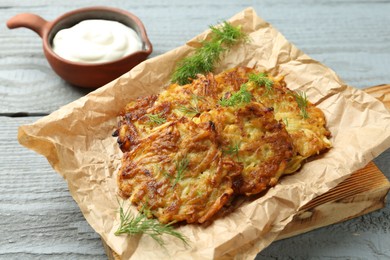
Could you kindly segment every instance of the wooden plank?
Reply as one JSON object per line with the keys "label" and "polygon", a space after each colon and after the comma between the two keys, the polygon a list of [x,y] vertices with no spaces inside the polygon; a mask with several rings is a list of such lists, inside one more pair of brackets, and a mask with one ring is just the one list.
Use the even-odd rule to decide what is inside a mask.
{"label": "wooden plank", "polygon": [[[390,59],[389,45],[386,39],[390,39],[390,32],[384,24],[390,24],[387,4],[380,1],[341,1],[336,4],[332,1],[316,2],[306,0],[296,1],[281,0],[277,1],[268,0],[255,2],[229,0],[218,3],[202,0],[192,3],[183,4],[182,0],[173,0],[168,3],[154,0],[141,4],[135,1],[122,1],[117,0],[108,2],[110,6],[118,7],[134,13],[143,20],[154,47],[153,56],[157,56],[183,44],[190,39],[207,28],[207,26],[228,18],[247,7],[252,5],[259,14],[284,34],[286,38],[313,58],[322,62],[336,71],[347,84],[360,88],[367,86],[390,82],[390,75],[388,71]],[[62,80],[52,71],[43,54],[40,38],[33,32],[25,29],[8,30],[4,25],[0,30],[0,97],[0,113],[33,112],[49,113],[70,102],[86,94],[89,90],[73,87]],[[82,7],[97,5],[107,5],[107,1],[51,1],[47,0],[21,1],[6,0],[0,2],[0,23],[5,25],[7,19],[21,12],[29,12],[38,14],[50,21],[68,11]]]}
{"label": "wooden plank", "polygon": [[0,117],[1,134],[0,139],[0,259],[106,259],[100,238],[96,233],[87,223],[78,206],[72,198],[70,194],[66,183],[61,176],[54,171],[45,158],[19,145],[16,138],[18,125],[35,122],[39,117],[28,117],[16,118]]}
{"label": "wooden plank", "polygon": [[315,229],[351,219],[384,207],[385,203],[385,198],[389,191],[390,187],[390,183],[374,163],[370,162],[366,167],[354,173],[346,180],[326,193],[314,199],[304,206],[302,208],[294,218],[286,227],[277,239],[283,239],[304,233]]}

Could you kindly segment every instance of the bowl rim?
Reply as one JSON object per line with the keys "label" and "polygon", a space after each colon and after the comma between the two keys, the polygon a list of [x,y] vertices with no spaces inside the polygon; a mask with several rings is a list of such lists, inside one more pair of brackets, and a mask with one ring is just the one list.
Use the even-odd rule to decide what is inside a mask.
{"label": "bowl rim", "polygon": [[[73,10],[65,13],[56,18],[55,20],[48,22],[43,31],[42,39],[43,43],[43,47],[46,53],[56,59],[64,63],[71,65],[82,67],[95,67],[97,68],[103,66],[115,65],[116,64],[127,60],[138,55],[143,55],[147,56],[151,54],[153,50],[153,47],[147,35],[146,29],[142,22],[137,16],[132,13],[125,10],[113,7],[101,6],[95,6],[91,7],[86,7]],[[117,13],[127,17],[134,21],[139,28],[142,43],[145,44],[145,49],[134,52],[115,60],[106,62],[94,63],[86,63],[71,61],[61,57],[54,52],[49,39],[49,35],[55,25],[59,22],[65,19],[74,15],[82,13],[94,12],[96,11],[101,11],[106,12]]]}

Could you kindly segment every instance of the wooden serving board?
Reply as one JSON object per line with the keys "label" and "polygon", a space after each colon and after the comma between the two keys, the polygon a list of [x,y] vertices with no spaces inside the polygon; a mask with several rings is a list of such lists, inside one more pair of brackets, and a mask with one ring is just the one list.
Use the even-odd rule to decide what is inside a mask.
{"label": "wooden serving board", "polygon": [[[347,179],[334,188],[323,194],[317,197],[302,207],[298,213],[290,223],[284,229],[277,239],[278,240],[301,234],[315,229],[333,224],[360,216],[384,207],[386,196],[390,189],[390,182],[372,161],[367,166],[355,172]],[[365,89],[364,91],[381,101],[390,109],[390,84],[386,84]],[[103,245],[109,260],[120,259],[120,257],[107,246],[103,240]]]}

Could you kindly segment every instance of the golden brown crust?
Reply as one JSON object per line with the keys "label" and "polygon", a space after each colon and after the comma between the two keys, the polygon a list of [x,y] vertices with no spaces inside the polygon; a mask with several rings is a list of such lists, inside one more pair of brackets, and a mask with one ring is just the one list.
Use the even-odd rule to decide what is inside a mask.
{"label": "golden brown crust", "polygon": [[123,152],[131,150],[133,146],[138,144],[139,142],[140,135],[144,133],[143,131],[136,126],[136,122],[142,122],[146,120],[146,115],[149,109],[153,107],[154,103],[158,97],[155,95],[145,97],[139,98],[134,102],[127,104],[125,108],[122,112],[120,116],[120,120],[118,124],[118,128],[117,133],[118,137],[117,141],[120,148]]}
{"label": "golden brown crust", "polygon": [[213,121],[218,135],[218,143],[225,156],[229,157],[243,167],[241,173],[234,181],[233,188],[237,194],[245,194],[247,195],[256,194],[275,184],[283,172],[288,162],[293,155],[293,147],[291,139],[283,125],[274,119],[273,110],[256,102],[251,102],[245,106],[233,107],[221,107],[202,114],[200,118],[201,122]]}
{"label": "golden brown crust", "polygon": [[[118,182],[120,193],[141,209],[150,217],[156,217],[162,223],[176,222],[203,223],[212,219],[214,215],[228,204],[236,196],[257,194],[276,184],[281,175],[296,171],[305,159],[326,150],[331,146],[328,138],[330,134],[327,128],[323,112],[308,101],[306,109],[308,118],[302,117],[302,111],[297,102],[296,93],[287,88],[282,78],[267,77],[273,82],[272,90],[249,81],[250,75],[259,72],[251,68],[239,67],[217,74],[199,75],[192,83],[182,86],[173,84],[157,96],[153,95],[141,98],[128,104],[121,115],[117,131],[118,143],[124,154],[121,168],[118,174]],[[227,107],[221,106],[220,100],[229,98],[244,85],[250,93],[250,100],[245,103]],[[153,116],[160,119],[152,121]]]}
{"label": "golden brown crust", "polygon": [[213,216],[233,194],[232,185],[232,178],[237,174],[227,160],[223,159],[217,145],[215,131],[209,123],[197,124],[184,118],[164,125],[148,137],[142,140],[138,146],[131,151],[124,154],[121,170],[118,176],[118,181],[122,195],[141,208],[146,206],[149,212],[156,217],[163,223],[185,221],[189,223],[197,222],[201,223]]}
{"label": "golden brown crust", "polygon": [[287,167],[284,173],[292,173],[299,169],[303,161],[309,157],[320,153],[331,147],[331,142],[327,139],[330,137],[330,133],[326,127],[326,121],[323,112],[308,100],[306,106],[307,118],[303,117],[301,108],[298,105],[296,98],[297,92],[292,91],[287,88],[282,78],[272,78],[274,83],[273,86],[272,91],[267,91],[264,87],[252,86],[251,91],[257,101],[262,103],[266,106],[274,108],[274,117],[285,125],[287,132],[292,138],[296,154]]}

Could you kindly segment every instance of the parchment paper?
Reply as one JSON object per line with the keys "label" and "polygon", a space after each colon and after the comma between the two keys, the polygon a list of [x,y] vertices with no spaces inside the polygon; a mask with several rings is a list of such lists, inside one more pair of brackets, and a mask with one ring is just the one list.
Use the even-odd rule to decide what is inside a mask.
{"label": "parchment paper", "polygon": [[178,229],[190,239],[190,247],[185,247],[179,240],[165,235],[166,249],[162,248],[148,236],[125,237],[113,235],[118,225],[118,210],[116,176],[122,154],[118,148],[116,141],[111,135],[116,126],[120,110],[131,100],[140,96],[158,92],[168,84],[171,73],[177,61],[192,51],[200,39],[204,39],[209,33],[209,29],[186,44],[165,54],[145,61],[125,75],[80,99],[65,106],[32,124],[20,127],[18,137],[21,144],[45,156],[56,171],[66,179],[70,192],[89,223],[113,250],[125,259],[163,259],[173,257],[177,259],[219,259],[235,257],[237,259],[253,259],[258,252],[270,244],[290,221],[299,208],[315,197],[327,191],[338,184],[356,170],[363,167],[370,161],[390,146],[390,114],[381,103],[363,92],[345,85],[332,70],[307,56],[290,43],[275,29],[256,15],[253,9],[248,8],[228,20],[235,25],[241,24],[244,31],[250,35],[252,42],[235,47],[223,58],[216,72],[240,65],[263,68],[276,75],[284,75],[288,88],[305,90],[311,102],[315,103],[324,111],[332,137],[333,149],[309,162],[296,174],[282,178],[280,183],[270,190],[261,198],[244,204],[228,216],[218,219],[207,227],[188,225]]}

